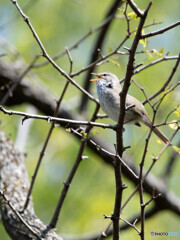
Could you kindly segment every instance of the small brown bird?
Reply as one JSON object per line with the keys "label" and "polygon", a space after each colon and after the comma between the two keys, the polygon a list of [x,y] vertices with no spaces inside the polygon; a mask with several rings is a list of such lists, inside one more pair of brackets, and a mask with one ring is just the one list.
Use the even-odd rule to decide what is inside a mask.
{"label": "small brown bird", "polygon": [[[120,97],[119,95],[122,89],[119,83],[119,80],[116,75],[113,74],[108,72],[98,73],[100,74],[91,73],[99,78],[91,80],[92,81],[96,81],[97,94],[99,99],[100,104],[102,109],[110,118],[116,122],[118,122],[119,118],[120,106]],[[152,126],[152,122],[148,116],[148,115],[142,103],[132,96],[131,97],[128,93],[126,99],[126,108],[129,106],[133,106],[128,109],[125,115],[124,123],[126,124],[131,123],[136,125],[140,127],[140,123],[142,123],[148,127],[151,128]],[[152,129],[155,134],[162,140],[164,144],[168,144],[169,142],[168,138],[157,128],[156,127]]]}

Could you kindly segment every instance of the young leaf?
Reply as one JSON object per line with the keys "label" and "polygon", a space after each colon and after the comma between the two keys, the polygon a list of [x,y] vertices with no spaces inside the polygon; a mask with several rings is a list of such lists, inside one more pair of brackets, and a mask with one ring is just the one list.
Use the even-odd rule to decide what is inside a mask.
{"label": "young leaf", "polygon": [[158,139],[155,141],[159,144],[162,144],[162,141]]}
{"label": "young leaf", "polygon": [[[163,57],[163,53],[159,51],[159,52],[155,49],[153,49],[153,53],[158,56],[161,57]],[[162,47],[161,49],[163,49]]]}
{"label": "young leaf", "polygon": [[139,41],[143,46],[144,49],[146,46],[146,39],[142,39]]}
{"label": "young leaf", "polygon": [[[170,126],[169,127],[174,130],[176,130],[178,127],[177,123],[172,123],[168,125]],[[172,120],[175,121],[177,120]]]}
{"label": "young leaf", "polygon": [[149,59],[153,59],[153,57],[147,50],[146,53],[148,55]]}
{"label": "young leaf", "polygon": [[131,12],[126,15],[132,19],[136,20],[137,22],[140,18],[136,16],[138,15],[134,12]]}
{"label": "young leaf", "polygon": [[180,148],[176,146],[172,146],[173,149],[179,154],[180,154]]}
{"label": "young leaf", "polygon": [[71,129],[70,128],[66,128],[66,132],[71,133]]}

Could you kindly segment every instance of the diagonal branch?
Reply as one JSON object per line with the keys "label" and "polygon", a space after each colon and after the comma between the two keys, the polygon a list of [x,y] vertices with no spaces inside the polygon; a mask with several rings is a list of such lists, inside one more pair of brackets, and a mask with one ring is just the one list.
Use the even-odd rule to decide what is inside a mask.
{"label": "diagonal branch", "polygon": [[[87,137],[81,141],[81,142],[78,154],[74,164],[70,172],[62,190],[58,203],[53,216],[49,225],[48,228],[55,228],[55,227],[57,223],[60,212],[65,199],[69,188],[72,181],[78,168],[80,164],[82,159],[82,155],[86,145],[87,141],[89,137],[89,134],[92,128],[92,126],[88,126],[85,131],[85,132],[87,135]],[[95,121],[97,117],[97,114],[99,110],[100,105],[97,105],[95,109],[94,113],[91,119],[91,121]]]}
{"label": "diagonal branch", "polygon": [[156,31],[145,34],[142,34],[141,39],[143,39],[155,36],[161,34],[174,28],[180,25],[180,21],[178,21],[168,26]]}
{"label": "diagonal branch", "polygon": [[180,63],[180,53],[178,57],[178,58],[170,74],[170,75],[167,80],[161,88],[161,89],[154,94],[144,101],[143,100],[143,104],[144,104],[158,96],[158,95],[164,91],[173,78],[173,77],[177,70]]}
{"label": "diagonal branch", "polygon": [[[14,147],[11,141],[0,131],[0,161],[1,169],[0,174],[1,196],[4,198],[0,202],[0,210],[3,222],[9,235],[13,239],[29,240],[38,239],[46,239],[52,238],[56,240],[62,240],[62,238],[58,236],[54,230],[49,231],[46,236],[43,233],[46,228],[45,224],[42,223],[40,219],[38,219],[34,212],[33,204],[31,198],[28,207],[24,213],[18,213],[23,209],[24,200],[26,197],[29,185],[28,175],[26,171],[25,162],[25,157],[24,153],[19,153]],[[10,199],[10,202],[7,200]]]}
{"label": "diagonal branch", "polygon": [[67,79],[67,80],[84,94],[88,96],[93,102],[98,103],[98,102],[94,97],[78,84],[62,69],[56,64],[54,60],[50,57],[41,41],[33,26],[30,21],[28,16],[26,16],[20,7],[17,1],[15,0],[11,0],[11,2],[15,5],[17,9],[28,26],[34,37],[42,52],[42,56],[46,58],[57,71]]}
{"label": "diagonal branch", "polygon": [[[105,17],[105,19],[109,19],[109,21],[103,27],[100,32],[95,44],[93,44],[93,48],[91,52],[92,52],[89,62],[89,64],[93,63],[94,62],[98,59],[99,54],[98,49],[102,50],[102,48],[104,44],[105,38],[108,32],[110,26],[117,10],[123,3],[122,0],[114,0],[114,1],[112,5],[107,13]],[[94,70],[95,64],[94,67],[91,69],[89,69],[86,75],[84,85],[84,89],[89,92],[90,90],[90,84],[89,80],[91,76],[91,72],[95,71]],[[80,107],[81,112],[82,111],[85,110],[87,106],[87,102],[88,98],[83,95],[82,96]]]}

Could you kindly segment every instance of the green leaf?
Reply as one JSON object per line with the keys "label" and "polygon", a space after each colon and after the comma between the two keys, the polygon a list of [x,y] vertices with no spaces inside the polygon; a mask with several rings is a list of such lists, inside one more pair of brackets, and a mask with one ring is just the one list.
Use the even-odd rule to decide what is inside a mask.
{"label": "green leaf", "polygon": [[96,129],[92,131],[89,137],[90,137],[98,133],[98,131]]}
{"label": "green leaf", "polygon": [[85,139],[87,137],[87,133],[86,132],[82,130],[80,133],[82,134]]}
{"label": "green leaf", "polygon": [[70,128],[66,128],[66,132],[71,133],[71,129]]}

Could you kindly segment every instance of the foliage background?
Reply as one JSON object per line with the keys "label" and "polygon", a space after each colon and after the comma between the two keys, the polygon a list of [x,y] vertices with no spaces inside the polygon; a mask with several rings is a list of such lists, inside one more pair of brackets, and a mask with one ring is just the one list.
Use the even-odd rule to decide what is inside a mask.
{"label": "foliage background", "polygon": [[[88,233],[100,233],[106,226],[108,220],[103,220],[103,214],[112,215],[114,200],[114,170],[86,148],[85,154],[90,157],[82,162],[73,181],[64,204],[57,228],[61,235]],[[46,0],[26,1],[19,1],[20,6],[25,6],[31,1],[31,5],[25,13],[29,16],[34,27],[46,48],[51,57],[65,49],[65,45],[69,47],[92,28],[100,24],[113,0],[68,0],[50,1]],[[44,158],[33,193],[34,205],[37,214],[47,225],[51,217],[65,179],[73,163],[79,147],[79,142],[63,129],[56,128],[53,133]],[[5,24],[18,15],[17,10],[10,1],[1,0],[0,7],[0,37],[17,50],[28,65],[36,54],[41,53],[31,33],[22,19],[18,17],[9,24]],[[162,24],[148,28],[148,32],[168,25],[179,20],[179,14],[180,4],[179,0],[154,0],[147,23],[158,22],[163,22]],[[49,127],[48,123],[37,120],[32,123],[25,149],[27,156],[27,167],[30,177],[32,174]],[[152,95],[168,77],[175,61],[167,61],[159,64],[142,72],[133,78],[144,88],[148,96]],[[148,240],[151,231],[164,232],[178,232],[179,226],[179,220],[177,216],[168,211],[164,211],[146,221],[146,236]],[[125,134],[125,145],[133,145],[127,153],[136,161],[137,165],[140,161],[144,144],[144,140],[148,131],[144,126],[140,129],[133,126],[127,126]],[[149,48],[158,50],[162,48],[171,55],[178,55],[180,34],[178,27],[166,33],[150,39]],[[55,96],[58,97],[66,81],[50,66],[34,69],[34,72]],[[93,34],[76,49],[71,52],[74,62],[73,71],[79,70],[88,63],[94,41],[97,35]],[[111,26],[104,48],[105,53],[117,46],[126,34],[126,23],[121,19],[116,19]],[[110,58],[120,65],[109,62],[98,67],[98,72],[107,71],[113,72],[122,78],[126,70],[127,56],[119,56]],[[1,127],[15,142],[20,121],[19,117],[9,117],[0,113],[1,122]],[[179,103],[178,93],[171,93],[166,99],[161,106],[158,116],[158,122],[163,121],[168,113]],[[77,113],[77,106],[80,100],[79,92],[71,85],[62,106],[73,107]],[[174,166],[172,175],[168,184],[169,189],[180,196],[180,191],[178,185],[180,178],[179,172],[180,162],[177,161]],[[137,194],[123,211],[122,217],[127,218],[137,213],[139,205],[139,199]],[[174,151],[170,148],[163,156],[151,172],[160,178],[165,168],[167,156]],[[155,143],[157,137],[153,136],[151,142],[147,160],[145,164],[145,170],[151,164],[151,155],[159,152],[162,146]],[[114,131],[97,129],[98,134],[106,139],[112,147],[115,139]],[[56,62],[68,73],[69,69],[69,62],[66,55]],[[130,89],[131,94],[141,100],[145,99],[138,88],[132,85]],[[133,229],[122,232],[122,239],[134,239],[135,233]],[[155,54],[151,61],[147,55],[137,55],[137,61],[147,63],[158,58]],[[123,194],[124,199],[131,193],[134,187],[125,177],[124,181],[128,188]],[[0,235],[3,240],[9,239],[0,222]],[[137,0],[136,4],[143,9],[149,1],[145,0]],[[163,132],[168,136],[173,132],[169,127],[162,127]],[[12,108],[21,111],[26,111],[26,104]],[[85,73],[75,78],[82,85]],[[92,103],[88,107],[88,117],[92,114]],[[175,75],[174,81],[180,78],[180,70]],[[36,85],[36,79],[29,78],[32,84]],[[133,20],[131,24],[135,29],[137,23]],[[109,119],[102,120],[102,122],[111,123]],[[26,121],[20,128],[26,128]],[[130,47],[131,39],[125,46]],[[5,51],[0,45],[0,53]],[[152,114],[151,109],[147,107],[147,111]],[[178,141],[177,136],[174,143]]]}

